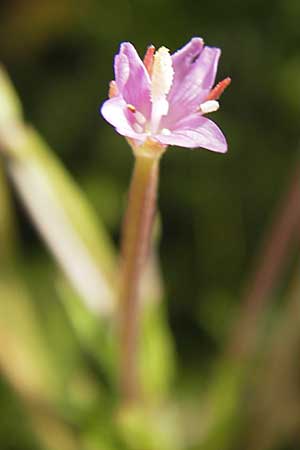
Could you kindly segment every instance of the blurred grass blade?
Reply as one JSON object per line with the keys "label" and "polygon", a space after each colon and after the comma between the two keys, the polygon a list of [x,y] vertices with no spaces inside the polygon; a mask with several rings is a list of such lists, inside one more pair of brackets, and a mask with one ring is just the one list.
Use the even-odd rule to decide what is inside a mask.
{"label": "blurred grass blade", "polygon": [[0,257],[0,268],[4,268],[9,269],[10,263],[10,259],[14,256],[15,252],[15,241],[12,212],[11,211],[8,192],[7,186],[4,177],[3,169],[0,164],[0,242],[1,246]]}
{"label": "blurred grass blade", "polygon": [[225,362],[224,366],[221,365],[216,372],[216,376],[207,394],[208,402],[202,412],[203,416],[199,418],[199,424],[201,423],[205,431],[202,438],[199,443],[199,450],[218,450],[221,448],[225,450],[233,448],[238,438],[243,420],[244,408],[243,399],[247,374],[247,370],[242,365],[240,366]]}
{"label": "blurred grass blade", "polygon": [[181,433],[181,427],[178,426],[178,420],[177,411],[164,405],[154,408],[143,408],[136,405],[132,405],[128,407],[120,410],[117,418],[121,437],[125,444],[123,447],[133,450],[181,450],[184,448]]}
{"label": "blurred grass blade", "polygon": [[33,408],[30,410],[31,420],[37,436],[43,446],[43,450],[82,450],[82,447],[77,435],[71,427],[66,424],[53,414],[44,409]]}
{"label": "blurred grass blade", "polygon": [[[143,276],[141,294],[143,306],[141,317],[141,337],[139,347],[139,364],[142,389],[146,399],[156,404],[168,397],[175,372],[175,353],[170,330],[167,322],[165,310],[162,304],[163,290],[155,250],[152,250],[147,267]],[[96,361],[101,365],[112,384],[116,387],[118,383],[117,353],[118,349],[116,324],[104,320],[99,327],[99,319],[90,311],[84,308],[78,297],[62,279],[58,281],[58,290],[71,322],[84,348],[94,355]]]}
{"label": "blurred grass blade", "polygon": [[163,299],[164,294],[159,271],[159,266],[156,248],[152,248],[147,266],[142,277],[142,282],[141,297],[143,304],[143,313],[141,316],[141,333],[139,355],[139,364],[140,376],[144,395],[153,402],[162,401],[169,393],[175,373],[175,352],[171,334],[168,324]]}
{"label": "blurred grass blade", "polygon": [[[73,425],[65,423],[65,410],[70,409],[78,414],[87,410],[99,402],[99,396],[102,392],[100,383],[96,384],[89,371],[85,369],[78,346],[73,348],[65,342],[67,332],[55,319],[56,333],[60,329],[60,336],[64,341],[59,348],[55,348],[49,336],[48,328],[35,307],[33,298],[30,294],[27,286],[20,275],[16,234],[14,230],[14,219],[4,173],[0,165],[0,329],[0,370],[21,399],[21,404],[32,428],[45,450],[78,450],[82,448],[75,433]],[[53,303],[50,303],[48,313],[53,315]]]}
{"label": "blurred grass blade", "polygon": [[19,194],[37,228],[70,281],[89,307],[94,311],[106,314],[112,311],[114,304],[114,290],[116,269],[114,249],[106,232],[86,199],[59,161],[37,132],[20,121],[20,109],[12,87],[3,70],[0,70],[0,98],[1,102],[0,125],[0,143],[6,158],[7,168]]}
{"label": "blurred grass blade", "polygon": [[168,398],[174,380],[176,368],[176,358],[173,340],[168,322],[164,300],[165,294],[160,269],[158,250],[159,242],[161,235],[161,227],[159,215],[157,215],[153,232],[152,247],[149,254],[148,261],[141,279],[141,301],[142,305],[141,326],[141,332],[139,354],[139,368],[142,390],[147,399],[156,405]]}
{"label": "blurred grass blade", "polygon": [[246,365],[240,365],[232,363],[232,361],[223,359],[219,361],[215,368],[211,381],[200,401],[200,406],[198,409],[192,408],[189,415],[186,410],[181,418],[183,424],[183,428],[186,432],[186,440],[192,448],[199,450],[230,450],[235,447],[236,442],[240,434],[241,427],[243,423],[245,411],[245,404],[244,400],[245,390],[245,386],[248,381],[249,374]]}
{"label": "blurred grass blade", "polygon": [[[247,450],[267,450],[275,447],[278,442],[283,442],[290,436],[297,436],[299,431],[300,404],[299,383],[300,316],[300,266],[297,262],[295,272],[292,277],[291,282],[282,311],[271,334],[267,339],[266,351],[257,377],[256,389],[252,398],[250,424],[247,436],[248,445]],[[258,437],[256,431],[261,423],[265,424]]]}
{"label": "blurred grass blade", "polygon": [[0,64],[0,96],[1,100],[0,107],[0,129],[7,124],[22,119],[22,110],[21,103],[3,67]]}
{"label": "blurred grass blade", "polygon": [[45,350],[45,344],[37,318],[25,288],[16,276],[12,277],[8,275],[4,280],[3,272],[0,281],[0,363],[1,369],[14,387],[22,397],[32,401],[45,402],[52,401],[56,396],[58,384],[58,373],[55,375],[51,369],[51,363]]}
{"label": "blurred grass blade", "polygon": [[43,150],[41,143],[34,132],[28,130],[26,148],[21,149],[26,151],[29,147],[37,152],[33,157],[20,163],[14,160],[10,161],[8,165],[9,172],[22,199],[34,223],[71,282],[91,309],[105,313],[110,312],[114,301],[113,296],[112,277],[113,273],[110,266],[110,253],[105,246],[102,236],[91,230],[93,234],[85,232],[84,228],[93,227],[86,212],[79,209],[86,209],[82,201],[81,206],[78,192],[67,192],[64,197],[64,189],[58,186],[69,181],[60,173],[51,170],[51,156],[44,153],[44,161],[38,160]]}
{"label": "blurred grass blade", "polygon": [[42,341],[42,335],[33,306],[27,294],[26,288],[17,276],[15,239],[13,231],[14,227],[10,204],[2,169],[0,168],[0,245],[1,250],[0,265],[0,367],[16,390],[24,397],[41,401],[52,399],[57,388],[57,381],[49,366],[49,360]]}

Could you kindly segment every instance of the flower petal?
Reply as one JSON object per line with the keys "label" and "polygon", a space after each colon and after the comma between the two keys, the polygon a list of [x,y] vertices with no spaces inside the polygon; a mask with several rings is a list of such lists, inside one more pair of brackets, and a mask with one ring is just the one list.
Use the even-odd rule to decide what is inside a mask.
{"label": "flower petal", "polygon": [[174,72],[174,80],[168,99],[170,106],[168,117],[166,117],[163,126],[168,128],[175,124],[179,119],[196,111],[196,109],[206,98],[214,83],[217,69],[218,61],[221,53],[220,49],[211,47],[203,46],[203,41],[199,38],[194,38],[182,49],[174,54],[172,57]]}
{"label": "flower petal", "polygon": [[143,63],[131,42],[126,42],[121,44],[119,54],[116,55],[115,60],[115,76],[120,95],[122,96],[127,103],[134,105],[136,109],[140,111],[145,117],[149,118],[151,110],[150,91],[150,86],[151,84],[149,75]]}
{"label": "flower petal", "polygon": [[160,134],[155,136],[155,139],[161,143],[167,145],[176,145],[184,147],[193,148],[200,147],[217,152],[224,153],[227,151],[227,143],[225,137],[217,125],[212,121],[200,115],[195,114],[181,121],[179,127],[173,130],[170,130],[170,134]]}
{"label": "flower petal", "polygon": [[204,42],[202,38],[196,37],[190,40],[184,47],[177,51],[172,55],[172,59],[173,67],[175,74],[173,82],[173,91],[176,92],[182,81],[187,75],[190,72],[191,66],[195,60],[199,57],[202,51],[204,46]]}
{"label": "flower petal", "polygon": [[130,111],[128,111],[127,106],[125,101],[122,97],[118,96],[108,100],[104,102],[101,108],[101,113],[107,122],[108,122],[115,127],[117,132],[122,135],[136,140],[142,142],[146,140],[147,136],[145,133],[139,133],[135,132],[130,121]]}

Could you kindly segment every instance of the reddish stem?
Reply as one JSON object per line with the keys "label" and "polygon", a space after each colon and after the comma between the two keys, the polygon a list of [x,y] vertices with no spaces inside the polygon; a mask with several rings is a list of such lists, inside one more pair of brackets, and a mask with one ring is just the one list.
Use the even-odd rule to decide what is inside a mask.
{"label": "reddish stem", "polygon": [[159,167],[159,157],[136,156],[136,160],[129,193],[128,206],[123,227],[121,279],[120,304],[120,347],[121,353],[120,382],[121,394],[124,402],[131,402],[137,400],[140,395],[140,389],[138,377],[138,346],[139,324],[139,287],[141,275],[145,264],[148,252],[156,203]]}
{"label": "reddish stem", "polygon": [[289,188],[281,203],[275,220],[271,228],[267,233],[259,256],[258,257],[257,268],[246,288],[241,317],[237,325],[234,329],[230,348],[230,352],[238,356],[241,356],[249,353],[255,344],[255,338],[258,330],[257,328],[259,317],[269,301],[270,297],[276,286],[285,267],[296,240],[299,240],[300,220],[300,170],[297,168]]}

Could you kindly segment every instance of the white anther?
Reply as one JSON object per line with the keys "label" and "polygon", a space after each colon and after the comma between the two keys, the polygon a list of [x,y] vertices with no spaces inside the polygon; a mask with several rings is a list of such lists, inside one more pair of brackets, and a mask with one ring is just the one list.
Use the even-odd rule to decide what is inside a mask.
{"label": "white anther", "polygon": [[167,136],[171,134],[171,131],[169,129],[165,128],[163,128],[160,133],[163,135]]}
{"label": "white anther", "polygon": [[215,100],[208,100],[200,105],[199,107],[199,111],[203,114],[205,114],[217,111],[219,108],[219,102]]}

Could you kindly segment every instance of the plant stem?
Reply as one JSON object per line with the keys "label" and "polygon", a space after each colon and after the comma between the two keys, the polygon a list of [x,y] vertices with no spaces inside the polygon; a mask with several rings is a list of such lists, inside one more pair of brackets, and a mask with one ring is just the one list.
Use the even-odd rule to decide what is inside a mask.
{"label": "plant stem", "polygon": [[255,348],[255,344],[258,333],[259,320],[263,315],[273,292],[285,269],[294,247],[299,242],[300,210],[300,170],[297,166],[286,193],[283,197],[279,206],[273,222],[267,231],[263,245],[259,256],[257,259],[256,269],[247,285],[240,318],[237,324],[233,329],[232,336],[229,347],[229,353],[239,358],[250,355]]}
{"label": "plant stem", "polygon": [[147,259],[156,204],[159,168],[159,156],[142,153],[135,156],[135,164],[130,187],[127,210],[123,227],[121,251],[122,258],[121,267],[120,312],[120,383],[121,395],[124,402],[133,402],[140,396],[140,389],[138,375],[138,346],[139,324],[139,287],[141,275]]}

